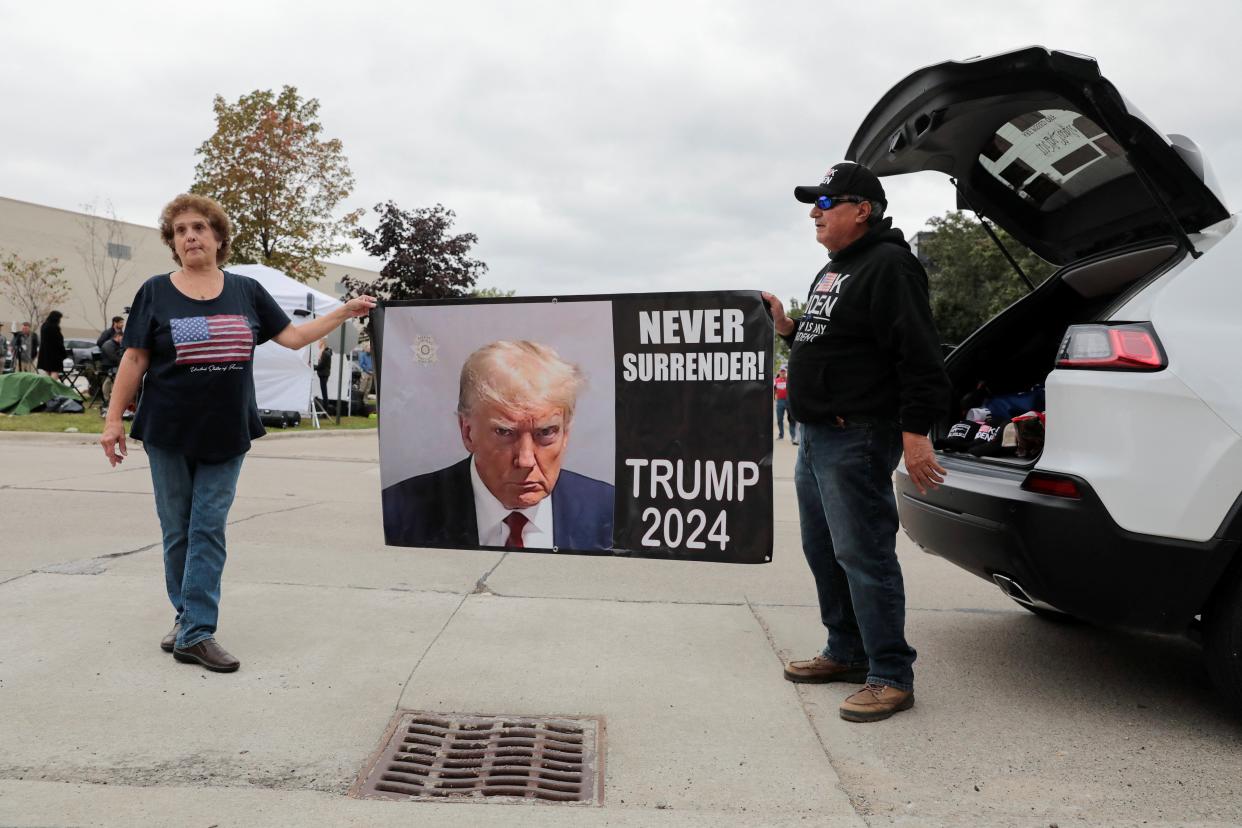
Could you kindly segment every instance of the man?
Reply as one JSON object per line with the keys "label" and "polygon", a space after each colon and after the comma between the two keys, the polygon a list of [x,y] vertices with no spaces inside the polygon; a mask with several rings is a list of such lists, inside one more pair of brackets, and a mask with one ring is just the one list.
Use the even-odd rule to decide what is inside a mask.
{"label": "man", "polygon": [[551,347],[527,341],[496,341],[477,350],[467,358],[461,370],[457,419],[462,443],[469,456],[450,467],[407,479],[382,491],[386,544],[415,546],[533,548],[604,550],[612,548],[613,486],[561,468],[570,433],[577,397],[585,381],[579,368],[561,359]]}
{"label": "man", "polygon": [[878,178],[863,165],[847,162],[835,165],[818,185],[795,188],[795,198],[811,206],[817,241],[829,250],[830,260],[811,282],[805,314],[797,322],[787,316],[779,299],[765,292],[777,331],[790,343],[789,400],[802,437],[795,473],[803,549],[816,581],[822,621],[828,631],[826,648],[812,659],[789,663],[784,676],[794,682],[865,682],[865,687],[842,702],[839,714],[848,721],[877,721],[914,706],[912,665],[917,655],[904,636],[905,592],[894,545],[898,522],[891,477],[903,453],[906,470],[921,492],[944,481],[927,433],[948,407],[950,388],[941,357],[940,342],[930,312],[927,276],[901,235],[883,215],[888,203]]}
{"label": "man", "polygon": [[105,343],[113,338],[115,334],[123,334],[124,330],[124,318],[121,316],[114,316],[111,321],[111,325],[100,333],[96,341],[96,346],[102,350]]}
{"label": "man", "polygon": [[358,357],[358,363],[361,374],[359,380],[359,394],[364,404],[371,390],[374,377],[374,368],[370,342],[363,344]]}
{"label": "man", "polygon": [[[4,334],[3,322],[0,322],[0,373],[6,368],[7,359],[10,355],[8,339]],[[14,356],[14,363],[16,361]]]}
{"label": "man", "polygon": [[321,394],[320,398],[326,406],[328,399],[328,381],[331,375],[331,362],[333,353],[327,342],[326,338],[319,340],[318,345],[319,353],[315,368],[315,372],[319,379]]}
{"label": "man", "polygon": [[101,347],[100,367],[104,376],[101,392],[103,400],[102,415],[106,414],[116,373],[120,365],[124,353],[123,340],[123,331],[114,328],[110,339],[104,341]]}
{"label": "man", "polygon": [[778,439],[784,440],[784,422],[787,414],[789,421],[789,428],[792,445],[798,445],[796,425],[792,412],[788,406],[788,390],[787,369],[783,366],[779,371],[774,383],[774,395],[776,403],[776,415],[778,430]]}
{"label": "man", "polygon": [[19,332],[14,334],[13,339],[14,371],[34,371],[34,361],[38,351],[39,343],[38,335],[32,332],[30,322],[23,322]]}

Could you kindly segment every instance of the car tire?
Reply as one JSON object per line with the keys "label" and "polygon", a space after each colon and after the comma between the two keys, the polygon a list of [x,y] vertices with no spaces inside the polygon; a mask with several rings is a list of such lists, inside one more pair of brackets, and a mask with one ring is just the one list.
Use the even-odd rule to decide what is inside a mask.
{"label": "car tire", "polygon": [[1204,653],[1207,670],[1218,690],[1232,708],[1242,715],[1242,561],[1239,561],[1226,573],[1204,615]]}

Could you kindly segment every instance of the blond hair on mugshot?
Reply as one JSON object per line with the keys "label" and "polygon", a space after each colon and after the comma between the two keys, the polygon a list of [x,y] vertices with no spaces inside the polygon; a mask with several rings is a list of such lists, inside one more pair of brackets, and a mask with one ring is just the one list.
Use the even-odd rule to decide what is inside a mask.
{"label": "blond hair on mugshot", "polygon": [[572,419],[578,395],[586,383],[585,376],[579,367],[562,359],[552,347],[526,340],[516,341],[500,340],[479,348],[466,359],[461,372],[457,414],[467,416],[478,403],[489,403],[504,409],[524,411],[546,405],[552,405],[564,410],[566,423]]}

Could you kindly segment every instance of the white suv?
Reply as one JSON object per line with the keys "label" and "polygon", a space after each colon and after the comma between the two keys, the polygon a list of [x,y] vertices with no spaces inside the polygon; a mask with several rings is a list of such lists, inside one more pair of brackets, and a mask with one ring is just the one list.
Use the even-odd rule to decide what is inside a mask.
{"label": "white suv", "polygon": [[[853,139],[847,156],[884,175],[935,169],[951,177],[961,205],[991,220],[1059,269],[1051,278],[973,333],[945,360],[958,399],[982,382],[994,391],[1020,392],[1044,384],[1046,429],[1043,451],[1027,459],[943,452],[939,460],[949,473],[942,488],[921,496],[900,466],[896,479],[903,527],[920,546],[1000,585],[1015,601],[1041,615],[1064,614],[1099,623],[1163,632],[1202,632],[1209,671],[1232,704],[1242,711],[1242,240],[1206,161],[1188,138],[1160,133],[1104,78],[1092,58],[1034,47],[987,58],[929,66],[905,79],[881,98]],[[963,412],[954,409],[933,435],[942,438]]]}

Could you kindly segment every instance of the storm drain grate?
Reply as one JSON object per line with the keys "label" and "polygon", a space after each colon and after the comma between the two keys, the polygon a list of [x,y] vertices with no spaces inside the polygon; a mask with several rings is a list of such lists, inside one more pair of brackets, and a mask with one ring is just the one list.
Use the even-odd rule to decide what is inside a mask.
{"label": "storm drain grate", "polygon": [[390,726],[390,734],[375,761],[362,771],[353,795],[366,798],[403,799],[476,799],[488,797],[511,797],[550,802],[600,803],[602,796],[602,770],[600,763],[603,724],[601,719],[469,715],[400,711]]}

